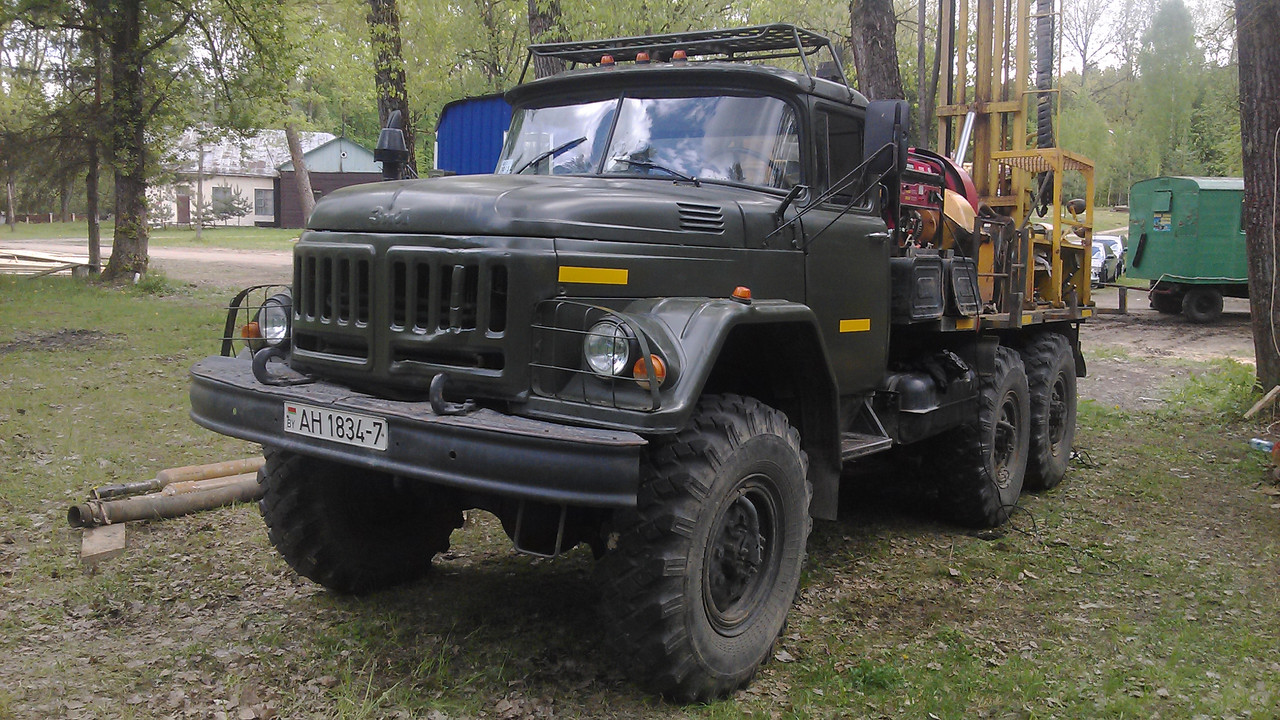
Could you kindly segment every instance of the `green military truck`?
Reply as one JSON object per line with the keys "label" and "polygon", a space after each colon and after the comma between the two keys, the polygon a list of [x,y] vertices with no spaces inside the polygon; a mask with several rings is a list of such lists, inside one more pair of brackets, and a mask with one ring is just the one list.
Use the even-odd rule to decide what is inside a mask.
{"label": "green military truck", "polygon": [[1181,313],[1191,322],[1206,323],[1216,320],[1222,314],[1224,297],[1248,298],[1247,246],[1243,222],[1243,182],[1242,178],[1157,177],[1134,183],[1130,193],[1129,245],[1126,258],[1128,277],[1150,281],[1150,306],[1163,314]]}
{"label": "green military truck", "polygon": [[[291,288],[251,287],[233,302],[222,354],[194,365],[190,395],[196,423],[265,447],[261,509],[273,543],[296,572],[338,592],[365,592],[421,576],[472,507],[496,514],[518,550],[551,557],[585,542],[593,550],[617,655],[641,684],[676,701],[722,697],[747,683],[771,651],[797,591],[812,518],[834,519],[843,466],[884,451],[922,461],[952,519],[981,528],[1006,521],[1023,488],[1048,489],[1063,479],[1074,435],[1079,322],[1090,314],[1088,263],[1058,257],[1009,218],[982,212],[968,176],[946,157],[908,149],[905,102],[869,102],[848,86],[833,56],[833,79],[818,76],[816,53],[831,51],[827,39],[786,24],[730,30],[535,46],[530,54],[583,66],[511,89],[513,121],[495,175],[390,181],[336,191],[319,202],[296,249]],[[391,126],[378,146],[386,174],[399,177],[403,143]],[[1069,299],[1053,303],[1039,295],[1045,286]]]}

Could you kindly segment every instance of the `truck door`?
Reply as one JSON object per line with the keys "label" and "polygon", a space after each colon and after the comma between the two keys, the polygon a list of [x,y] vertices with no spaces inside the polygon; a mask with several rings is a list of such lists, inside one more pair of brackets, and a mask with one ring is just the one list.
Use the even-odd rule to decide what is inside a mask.
{"label": "truck door", "polygon": [[[819,320],[841,394],[856,394],[875,388],[882,379],[887,361],[890,299],[889,270],[890,241],[885,223],[873,210],[875,204],[870,193],[848,207],[862,189],[857,186],[827,200],[803,216],[803,241],[806,245],[806,301]],[[863,120],[848,108],[817,106],[814,117],[816,164],[815,196],[838,182],[862,162]]]}

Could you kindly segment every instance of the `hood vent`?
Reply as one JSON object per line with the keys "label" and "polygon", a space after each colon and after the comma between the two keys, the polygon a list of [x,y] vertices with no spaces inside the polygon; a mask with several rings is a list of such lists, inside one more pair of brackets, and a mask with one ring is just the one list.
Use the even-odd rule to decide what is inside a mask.
{"label": "hood vent", "polygon": [[718,234],[724,233],[724,220],[722,210],[719,206],[681,202],[677,202],[680,218],[680,228],[685,231]]}

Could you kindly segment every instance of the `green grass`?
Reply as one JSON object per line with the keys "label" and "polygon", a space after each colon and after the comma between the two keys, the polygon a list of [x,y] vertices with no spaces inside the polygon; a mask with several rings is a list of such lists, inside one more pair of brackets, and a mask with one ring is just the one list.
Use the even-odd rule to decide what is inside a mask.
{"label": "green grass", "polygon": [[150,241],[153,245],[161,247],[212,247],[253,250],[291,250],[294,242],[301,233],[301,229],[278,228],[232,227],[203,228],[201,240],[196,239],[194,230],[171,229],[151,229],[150,234]]}
{"label": "green grass", "polygon": [[1117,212],[1109,208],[1103,208],[1095,207],[1094,212],[1094,225],[1095,233],[1104,233],[1109,230],[1113,230],[1117,228],[1123,228],[1125,229],[1117,233],[1107,233],[1110,234],[1127,234],[1128,220],[1128,216],[1127,212]]}
{"label": "green grass", "polygon": [[1280,717],[1280,538],[1263,456],[1245,443],[1266,430],[1237,419],[1253,396],[1248,368],[1232,363],[1196,364],[1185,386],[1167,388],[1160,410],[1140,411],[1081,403],[1077,447],[1083,454],[1059,489],[1026,497],[1007,532],[978,535],[935,521],[892,476],[849,479],[840,521],[816,523],[800,595],[774,656],[747,691],[706,706],[672,707],[648,696],[617,673],[596,608],[590,553],[580,549],[554,562],[515,555],[496,521],[475,512],[431,576],[415,585],[362,598],[334,596],[293,575],[271,548],[256,509],[249,505],[130,527],[127,553],[88,569],[76,559],[81,535],[65,525],[65,509],[96,485],[151,477],[161,468],[247,456],[254,447],[202,430],[187,419],[186,372],[193,361],[216,351],[223,297],[184,288],[105,288],[64,279],[0,279],[0,513],[0,678],[0,717],[239,715],[232,699],[254,698],[283,717],[852,718],[1103,718]]}
{"label": "green grass", "polygon": [[[87,222],[82,220],[77,222],[67,223],[58,222],[52,223],[16,223],[12,228],[7,225],[0,225],[0,241],[11,240],[54,239],[87,239],[88,235]],[[114,231],[114,224],[110,222],[101,222],[100,227],[100,236],[104,242],[109,241]]]}
{"label": "green grass", "polygon": [[[172,228],[153,228],[149,230],[149,242],[153,247],[215,247],[233,249],[262,250],[291,250],[293,242],[301,234],[299,229],[219,226],[202,230],[201,239],[197,241],[195,230]],[[0,241],[9,240],[73,239],[82,240],[87,238],[87,228],[84,222],[67,223],[17,224],[12,232],[5,226],[0,226]],[[113,223],[102,223],[100,234],[104,244],[110,243],[114,230]]]}

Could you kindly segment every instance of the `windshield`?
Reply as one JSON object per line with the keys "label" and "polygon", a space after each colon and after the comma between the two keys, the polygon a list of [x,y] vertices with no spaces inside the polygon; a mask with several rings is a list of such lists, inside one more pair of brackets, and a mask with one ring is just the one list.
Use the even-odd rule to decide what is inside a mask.
{"label": "windshield", "polygon": [[524,173],[547,174],[580,174],[594,172],[597,167],[617,104],[616,99],[577,105],[522,109],[514,114],[496,172],[500,174]]}
{"label": "windshield", "polygon": [[597,174],[716,180],[787,190],[801,181],[797,122],[793,109],[782,100],[770,97],[700,96],[672,98],[627,98],[585,104],[517,110],[497,170],[498,174]]}

